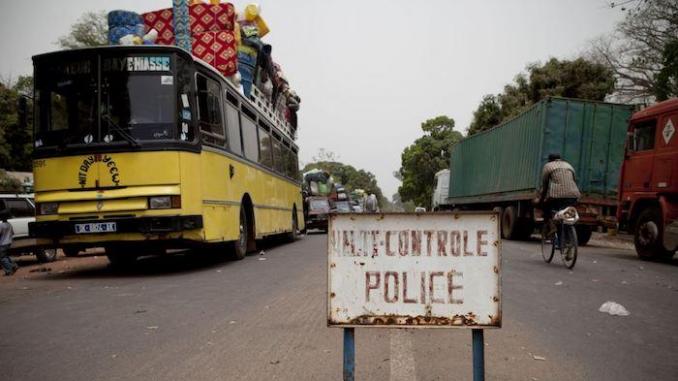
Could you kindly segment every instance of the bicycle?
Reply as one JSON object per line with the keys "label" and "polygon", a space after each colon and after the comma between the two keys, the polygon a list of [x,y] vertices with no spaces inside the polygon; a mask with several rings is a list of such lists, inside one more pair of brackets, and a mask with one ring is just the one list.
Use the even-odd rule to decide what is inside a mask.
{"label": "bicycle", "polygon": [[554,214],[552,221],[556,224],[556,231],[552,237],[548,237],[546,231],[549,227],[545,227],[542,232],[541,247],[542,257],[546,263],[550,263],[555,253],[556,249],[560,251],[562,262],[568,269],[572,269],[576,263],[578,242],[575,227],[576,222],[580,219],[575,207],[568,207]]}

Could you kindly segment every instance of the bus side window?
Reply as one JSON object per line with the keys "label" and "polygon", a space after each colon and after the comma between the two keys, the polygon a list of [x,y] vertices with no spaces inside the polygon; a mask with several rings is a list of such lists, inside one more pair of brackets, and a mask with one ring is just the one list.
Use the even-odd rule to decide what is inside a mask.
{"label": "bus side window", "polygon": [[239,113],[238,109],[234,107],[230,104],[226,102],[226,124],[228,135],[228,147],[230,151],[238,155],[242,155],[242,147],[240,127],[240,122]]}
{"label": "bus side window", "polygon": [[643,151],[650,150],[654,149],[655,144],[656,128],[656,120],[641,122],[633,126],[633,132],[631,150],[634,151]]}
{"label": "bus side window", "polygon": [[223,146],[225,142],[225,137],[222,119],[222,102],[220,86],[217,82],[199,74],[197,76],[198,104],[198,116],[203,143],[204,142],[208,144]]}
{"label": "bus side window", "polygon": [[242,137],[244,153],[245,157],[250,160],[254,162],[258,162],[259,158],[258,143],[256,125],[253,121],[243,114],[240,115]]}
{"label": "bus side window", "polygon": [[286,161],[283,152],[282,141],[281,143],[280,138],[277,134],[273,133],[273,137],[272,141],[273,145],[273,152],[274,166],[277,173],[284,175],[285,173],[285,169]]}
{"label": "bus side window", "polygon": [[293,148],[291,152],[291,157],[289,163],[289,165],[290,177],[296,180],[301,180],[301,177],[299,171],[298,156],[296,149]]}
{"label": "bus side window", "polygon": [[259,130],[259,138],[260,158],[259,163],[269,168],[273,168],[272,154],[271,143],[271,138],[270,133],[267,129],[260,127]]}
{"label": "bus side window", "polygon": [[282,147],[283,165],[283,174],[289,178],[293,178],[293,175],[290,169],[291,167],[290,162],[292,159],[292,152],[288,141],[284,140],[283,143]]}

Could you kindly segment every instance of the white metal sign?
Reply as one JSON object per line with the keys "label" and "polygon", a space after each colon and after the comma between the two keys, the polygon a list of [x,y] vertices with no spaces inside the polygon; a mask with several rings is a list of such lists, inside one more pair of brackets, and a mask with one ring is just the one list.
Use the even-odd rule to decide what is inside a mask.
{"label": "white metal sign", "polygon": [[330,216],[328,237],[328,326],[382,326],[457,327],[480,328],[501,326],[501,292],[499,223],[497,213],[474,213],[382,214],[340,214]]}
{"label": "white metal sign", "polygon": [[662,133],[665,143],[665,144],[669,145],[668,144],[675,132],[675,128],[670,118],[669,118],[666,123]]}

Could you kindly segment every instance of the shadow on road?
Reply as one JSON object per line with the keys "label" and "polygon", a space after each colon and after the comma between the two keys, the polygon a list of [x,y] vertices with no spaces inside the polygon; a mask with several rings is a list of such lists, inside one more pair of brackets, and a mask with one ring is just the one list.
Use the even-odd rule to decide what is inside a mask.
{"label": "shadow on road", "polygon": [[[41,264],[34,260],[32,263],[53,268],[50,274],[45,279],[53,280],[107,278],[159,276],[168,276],[185,274],[208,270],[218,267],[234,265],[240,261],[232,259],[230,251],[224,247],[222,251],[203,249],[177,250],[165,254],[139,257],[134,263],[124,266],[114,266],[109,263],[103,251],[91,253],[83,253],[74,258],[66,258],[60,257],[58,262],[54,262],[50,264]],[[259,255],[260,251],[270,250],[285,244],[284,238],[271,238],[257,242],[257,250],[248,254],[248,257]],[[72,265],[63,272],[55,273],[55,267]],[[21,267],[26,267],[32,262],[27,262]]]}

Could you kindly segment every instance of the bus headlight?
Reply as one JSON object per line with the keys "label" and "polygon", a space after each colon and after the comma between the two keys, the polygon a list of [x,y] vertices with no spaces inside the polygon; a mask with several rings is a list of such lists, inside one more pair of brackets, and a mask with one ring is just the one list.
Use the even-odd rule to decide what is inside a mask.
{"label": "bus headlight", "polygon": [[181,208],[181,200],[180,196],[157,196],[149,198],[149,209],[162,209]]}
{"label": "bus headlight", "polygon": [[40,215],[50,215],[57,214],[58,212],[58,208],[59,204],[55,202],[48,202],[46,203],[39,203],[37,208],[39,216]]}

